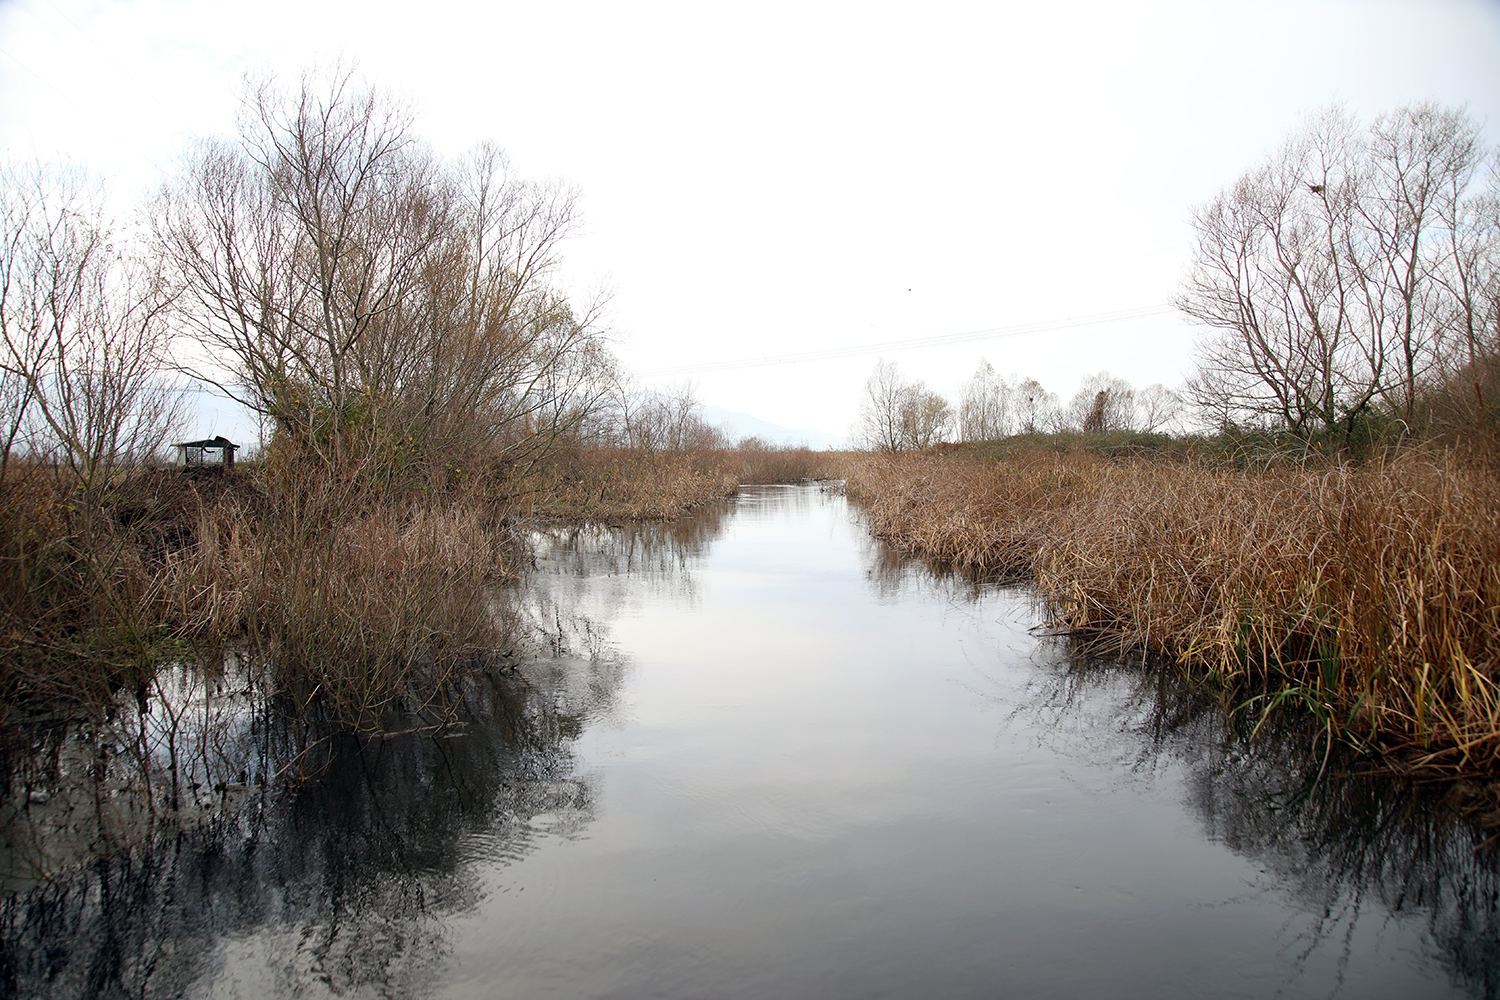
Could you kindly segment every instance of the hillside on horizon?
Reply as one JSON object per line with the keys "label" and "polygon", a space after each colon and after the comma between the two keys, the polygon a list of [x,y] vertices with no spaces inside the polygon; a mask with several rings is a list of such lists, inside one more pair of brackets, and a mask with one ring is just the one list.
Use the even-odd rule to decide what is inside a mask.
{"label": "hillside on horizon", "polygon": [[847,437],[807,428],[788,428],[762,419],[750,414],[714,406],[704,406],[702,416],[708,423],[724,428],[734,441],[749,437],[756,437],[777,445],[804,445],[815,450],[840,449],[848,446]]}

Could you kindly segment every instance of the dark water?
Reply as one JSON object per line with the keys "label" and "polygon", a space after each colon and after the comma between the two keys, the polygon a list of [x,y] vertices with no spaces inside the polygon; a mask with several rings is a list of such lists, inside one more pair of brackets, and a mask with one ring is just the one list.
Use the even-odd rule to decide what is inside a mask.
{"label": "dark water", "polygon": [[332,743],[297,788],[225,792],[229,807],[170,837],[118,834],[109,854],[65,850],[25,826],[58,804],[13,807],[7,850],[13,879],[0,911],[0,988],[24,996],[263,997],[1407,997],[1500,995],[1500,934],[1494,857],[1433,793],[1357,775],[1295,734],[1262,733],[1253,745],[1223,728],[1214,704],[1155,673],[1089,660],[1067,641],[1035,634],[1041,612],[1027,592],[945,580],[870,541],[842,499],[808,487],[767,487],[673,525],[563,532],[539,538],[538,570],[519,611],[546,655],[483,678],[470,694],[465,734]]}

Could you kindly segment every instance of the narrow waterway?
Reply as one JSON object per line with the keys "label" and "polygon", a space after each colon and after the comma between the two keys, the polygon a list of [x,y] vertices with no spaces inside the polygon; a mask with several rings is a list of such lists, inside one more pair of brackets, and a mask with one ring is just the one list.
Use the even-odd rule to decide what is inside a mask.
{"label": "narrow waterway", "polygon": [[[563,530],[537,537],[537,569],[516,610],[548,651],[478,689],[464,736],[413,736],[333,754],[322,777],[192,832],[115,855],[4,900],[7,984],[56,995],[734,998],[863,997],[1365,997],[1494,996],[1500,988],[1495,863],[1470,829],[1444,820],[1442,803],[1404,786],[1353,776],[1299,739],[1226,735],[1213,705],[1143,669],[1098,663],[1036,628],[1042,611],[1025,589],[973,586],[897,556],[869,538],[844,498],[797,486],[748,488],[737,500],[669,525]],[[39,974],[36,954],[50,944],[52,973]]]}

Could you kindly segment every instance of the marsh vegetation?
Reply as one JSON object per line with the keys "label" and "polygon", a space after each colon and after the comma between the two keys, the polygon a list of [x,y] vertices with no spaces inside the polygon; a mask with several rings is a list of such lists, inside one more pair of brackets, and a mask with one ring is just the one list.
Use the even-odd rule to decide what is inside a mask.
{"label": "marsh vegetation", "polygon": [[[1185,391],[1135,388],[1104,372],[1088,377],[1066,408],[1032,379],[1002,379],[982,364],[956,407],[940,406],[882,362],[867,384],[864,427],[875,452],[852,471],[849,486],[880,538],[969,572],[1035,582],[1058,624],[1103,648],[1176,663],[1238,711],[1306,711],[1328,745],[1341,740],[1392,766],[1492,775],[1500,759],[1500,426],[1494,401],[1500,394],[1500,164],[1465,111],[1414,103],[1362,125],[1338,108],[1314,116],[1277,150],[1194,213],[1195,257],[1175,304],[1205,328]],[[960,443],[915,454],[932,436],[924,423],[956,416]]]}
{"label": "marsh vegetation", "polygon": [[[338,76],[248,87],[238,137],[202,143],[140,224],[117,227],[80,177],[12,170],[4,179],[0,368],[0,763],[12,884],[3,909],[7,945],[36,959],[0,974],[63,992],[145,994],[162,944],[190,922],[166,886],[201,878],[228,844],[244,869],[234,891],[267,874],[252,855],[261,838],[298,840],[311,855],[354,842],[376,872],[347,896],[278,919],[317,928],[307,966],[282,971],[341,990],[422,980],[440,949],[426,916],[392,902],[418,892],[441,910],[478,906],[454,847],[498,815],[591,817],[593,789],[570,772],[567,749],[598,705],[609,701],[622,673],[595,623],[516,585],[524,578],[663,577],[683,587],[742,484],[839,477],[880,546],[863,573],[885,597],[965,573],[977,600],[994,581],[1029,581],[1073,660],[1039,719],[1097,680],[1100,653],[1126,678],[1149,678],[1132,702],[1162,734],[1208,733],[1204,820],[1267,856],[1285,833],[1310,846],[1349,809],[1374,824],[1346,853],[1318,853],[1336,897],[1403,894],[1466,878],[1472,894],[1428,910],[1434,922],[1476,920],[1487,886],[1493,785],[1451,785],[1442,818],[1387,825],[1421,794],[1370,777],[1372,768],[1492,779],[1500,751],[1500,257],[1494,195],[1472,125],[1459,113],[1419,105],[1380,119],[1365,135],[1337,114],[1323,118],[1196,215],[1199,253],[1178,305],[1210,328],[1184,393],[1094,374],[1065,405],[1036,382],[981,366],[955,404],[882,361],[866,388],[863,455],[836,455],[728,439],[701,420],[691,389],[641,390],[614,363],[594,303],[569,300],[553,279],[575,209],[567,188],[519,180],[493,147],[446,159],[422,144],[400,104]],[[233,470],[189,475],[159,463],[184,410],[168,374],[214,383],[260,417],[264,441]],[[204,943],[260,925],[266,904],[206,889],[204,906],[230,916],[187,929]],[[52,968],[41,965],[49,941],[92,922],[105,942]],[[1252,798],[1290,802],[1277,825],[1224,804],[1225,773]],[[807,489],[764,501],[768,519],[834,502]],[[374,953],[334,928],[347,910],[378,926]],[[1454,968],[1467,969],[1463,929],[1437,928]],[[117,924],[144,906],[162,920],[116,941]],[[1495,957],[1481,948],[1470,979],[1493,991]],[[433,840],[420,831],[431,793],[444,803]],[[566,683],[535,683],[564,659]],[[1331,772],[1348,802],[1328,806]],[[506,833],[496,851],[525,853]]]}
{"label": "marsh vegetation", "polygon": [[[530,584],[512,605],[512,625],[534,651],[475,674],[441,733],[406,725],[377,739],[347,733],[301,751],[278,721],[220,694],[218,747],[244,767],[169,830],[132,817],[119,753],[106,739],[62,748],[65,782],[46,784],[8,816],[8,856],[32,867],[13,871],[0,911],[3,989],[31,996],[193,996],[236,990],[323,996],[406,993],[459,997],[535,992],[562,981],[583,996],[654,991],[670,997],[797,995],[835,981],[848,991],[990,995],[997,986],[1035,994],[1203,995],[1490,995],[1500,981],[1500,933],[1494,918],[1493,805],[1477,785],[1444,786],[1369,773],[1358,752],[1321,743],[1307,719],[1226,717],[1215,694],[1166,663],[1099,656],[1085,637],[1037,629],[1039,603],[1028,589],[980,583],[879,542],[841,496],[806,486],[752,489],[669,522],[553,524],[530,534]],[[300,756],[297,780],[257,780]],[[89,768],[109,768],[102,796]]]}

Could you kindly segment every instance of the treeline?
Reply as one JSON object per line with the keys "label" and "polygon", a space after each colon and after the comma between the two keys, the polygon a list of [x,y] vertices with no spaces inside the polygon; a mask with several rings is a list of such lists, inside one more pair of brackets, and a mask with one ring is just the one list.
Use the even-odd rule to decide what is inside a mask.
{"label": "treeline", "polygon": [[1500,373],[1500,152],[1485,145],[1478,126],[1466,111],[1421,102],[1381,115],[1365,128],[1340,108],[1329,109],[1292,133],[1278,150],[1193,214],[1195,244],[1191,270],[1176,299],[1179,309],[1205,327],[1187,392],[1205,424],[1214,428],[1248,427],[1286,432],[1297,437],[1355,433],[1362,421],[1384,425],[1394,437],[1493,435]]}
{"label": "treeline", "polygon": [[1023,434],[1049,434],[1068,431],[1091,433],[1132,431],[1146,434],[1180,432],[1188,408],[1180,395],[1158,383],[1138,390],[1125,380],[1102,372],[1082,378],[1079,388],[1067,403],[1030,377],[1000,377],[991,364],[983,360],[954,403],[919,380],[903,379],[895,362],[881,360],[866,384],[862,399],[859,438],[865,447],[888,452],[927,448],[944,441],[983,442]]}
{"label": "treeline", "polygon": [[1321,113],[1290,135],[1277,151],[1193,213],[1194,248],[1189,273],[1174,300],[1178,309],[1202,327],[1188,380],[1179,391],[1155,385],[1140,390],[1103,372],[1087,377],[1067,403],[1028,377],[1001,379],[985,361],[955,400],[900,376],[894,362],[879,362],[862,397],[860,432],[866,446],[885,451],[926,448],[942,440],[983,441],[1016,434],[1129,431],[1273,436],[1322,451],[1357,452],[1421,439],[1493,447],[1500,431],[1500,152],[1485,145],[1478,126],[1466,111],[1418,102],[1381,116],[1365,127],[1337,107]]}

